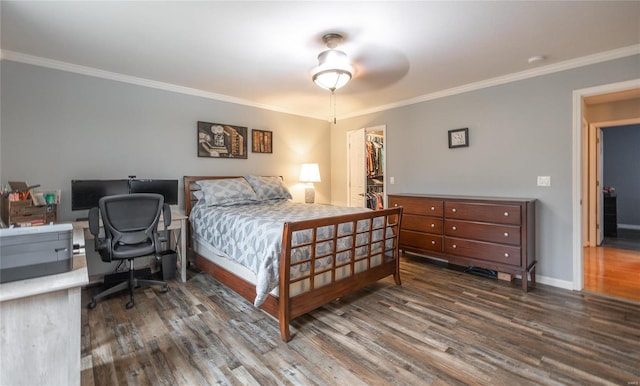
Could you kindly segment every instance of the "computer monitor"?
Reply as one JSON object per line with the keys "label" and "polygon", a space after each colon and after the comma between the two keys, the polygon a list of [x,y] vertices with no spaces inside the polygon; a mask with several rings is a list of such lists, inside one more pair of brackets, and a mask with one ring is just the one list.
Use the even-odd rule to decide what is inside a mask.
{"label": "computer monitor", "polygon": [[83,210],[90,209],[93,207],[97,207],[100,198],[106,196],[120,194],[129,194],[129,180],[125,179],[120,180],[71,180],[71,198],[72,210]]}
{"label": "computer monitor", "polygon": [[164,198],[164,202],[170,205],[178,205],[178,180],[148,179],[131,179],[129,182],[129,193],[157,193],[162,194]]}

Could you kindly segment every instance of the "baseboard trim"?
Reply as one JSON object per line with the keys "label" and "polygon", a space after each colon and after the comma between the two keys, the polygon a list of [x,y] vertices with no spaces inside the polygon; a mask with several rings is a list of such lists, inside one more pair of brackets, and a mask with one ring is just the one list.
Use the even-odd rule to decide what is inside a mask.
{"label": "baseboard trim", "polygon": [[628,224],[617,224],[617,227],[623,229],[640,230],[640,225]]}
{"label": "baseboard trim", "polygon": [[573,290],[573,282],[544,276],[536,275],[536,281],[542,284],[549,285],[551,286],[569,290]]}

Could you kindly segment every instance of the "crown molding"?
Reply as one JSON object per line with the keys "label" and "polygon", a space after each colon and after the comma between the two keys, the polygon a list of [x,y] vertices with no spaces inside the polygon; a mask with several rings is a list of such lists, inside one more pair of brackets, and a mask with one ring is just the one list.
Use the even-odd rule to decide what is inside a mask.
{"label": "crown molding", "polygon": [[640,54],[640,44],[603,52],[528,70],[464,85],[408,99],[394,103],[380,106],[344,115],[337,118],[344,119],[379,112],[423,102],[464,93],[513,82],[581,67],[621,58]]}
{"label": "crown molding", "polygon": [[5,60],[23,63],[63,71],[94,77],[126,83],[173,92],[242,105],[283,113],[326,120],[326,117],[303,114],[274,106],[262,104],[240,98],[210,92],[198,89],[180,86],[172,84],[98,69],[50,59],[25,54],[18,52],[7,50],[0,50],[0,60]]}
{"label": "crown molding", "polygon": [[[262,104],[240,98],[172,84],[97,69],[30,55],[8,50],[0,50],[0,60],[8,60],[100,78],[189,95],[278,112],[322,120],[327,120],[326,116],[296,112],[274,106]],[[338,116],[337,119],[341,120],[397,108],[495,86],[544,75],[640,54],[640,44],[634,45],[590,55],[537,68],[503,76],[472,83],[400,101],[393,103]]]}

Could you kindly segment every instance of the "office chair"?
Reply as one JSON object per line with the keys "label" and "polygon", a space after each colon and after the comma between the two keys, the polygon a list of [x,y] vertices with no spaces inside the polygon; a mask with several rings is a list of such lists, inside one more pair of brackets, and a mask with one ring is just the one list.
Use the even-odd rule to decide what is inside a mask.
{"label": "office chair", "polygon": [[[129,264],[129,279],[94,296],[87,307],[92,310],[96,305],[96,300],[129,288],[130,300],[126,305],[126,309],[134,307],[134,288],[143,285],[162,285],[161,293],[167,292],[168,286],[165,281],[140,279],[134,277],[134,262],[136,258],[152,255],[159,256],[162,242],[167,241],[167,228],[170,224],[171,220],[169,205],[164,203],[163,195],[148,193],[115,195],[102,197],[99,201],[99,207],[92,208],[89,213],[89,228],[95,239],[95,249],[100,255],[104,262],[111,262],[115,260],[127,260]],[[157,229],[161,212],[164,213],[164,230],[162,238]],[[100,228],[99,217],[103,218],[104,238],[99,238]]]}

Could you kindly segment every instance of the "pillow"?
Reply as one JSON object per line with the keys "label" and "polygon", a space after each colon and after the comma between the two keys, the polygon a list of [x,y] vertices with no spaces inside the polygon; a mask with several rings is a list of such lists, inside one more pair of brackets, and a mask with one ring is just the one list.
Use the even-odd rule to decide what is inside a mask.
{"label": "pillow", "polygon": [[275,176],[245,176],[245,178],[254,190],[259,201],[278,199],[291,199],[292,197],[289,191],[282,181],[282,178]]}
{"label": "pillow", "polygon": [[204,180],[195,182],[200,186],[206,206],[226,206],[256,202],[257,198],[255,192],[244,178],[230,178],[230,179]]}

